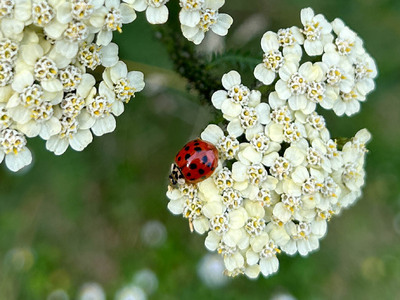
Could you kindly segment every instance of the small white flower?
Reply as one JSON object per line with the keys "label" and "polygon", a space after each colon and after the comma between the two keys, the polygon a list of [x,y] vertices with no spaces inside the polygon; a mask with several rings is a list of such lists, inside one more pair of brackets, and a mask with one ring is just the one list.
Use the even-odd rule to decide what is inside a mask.
{"label": "small white flower", "polygon": [[201,10],[203,6],[205,1],[203,0],[180,0],[180,5],[182,9],[181,10],[179,14],[179,19],[182,25],[188,26],[190,27],[194,27],[200,22],[201,14]]}
{"label": "small white flower", "polygon": [[307,153],[306,159],[309,167],[329,173],[331,173],[331,165],[330,161],[327,157],[328,150],[326,146],[323,141],[318,138],[315,138],[312,142],[311,147],[308,148]]}
{"label": "small white flower", "polygon": [[23,35],[23,31],[25,26],[25,22],[28,23],[31,16],[31,7],[32,1],[28,0],[7,0],[1,1],[0,8],[0,28],[5,37],[14,38],[12,39],[21,40]]}
{"label": "small white flower", "polygon": [[324,104],[327,102],[331,103],[336,98],[336,94],[332,91],[327,92],[325,88],[324,78],[326,66],[324,64],[318,63],[312,64],[310,61],[302,64],[299,69],[293,66],[279,72],[281,79],[275,84],[276,91],[280,99],[288,99],[288,104],[292,110],[300,110],[307,114],[309,114],[314,111],[317,103],[319,103],[323,106],[329,106],[329,104]]}
{"label": "small white flower", "polygon": [[57,155],[61,155],[67,150],[68,146],[77,151],[81,151],[88,146],[87,145],[91,143],[93,138],[92,135],[88,129],[81,130],[79,127],[79,123],[77,118],[62,115],[58,118],[61,124],[61,131],[57,134],[52,136],[47,140],[46,144],[46,148],[50,151]]}
{"label": "small white flower", "polygon": [[115,43],[111,43],[106,46],[99,46],[94,43],[90,43],[84,42],[80,48],[77,55],[79,62],[84,66],[92,70],[96,69],[99,65],[103,65],[105,67],[111,67],[115,65],[118,61],[118,47]]}
{"label": "small white flower", "polygon": [[54,112],[53,105],[47,101],[35,106],[31,111],[32,115],[32,119],[26,123],[18,125],[17,128],[22,132],[28,137],[34,137],[38,135],[43,139],[47,140],[53,135],[58,134],[61,130],[61,125],[58,119],[54,116]]}
{"label": "small white flower", "polygon": [[293,215],[297,213],[300,209],[302,205],[302,200],[300,195],[295,195],[283,193],[281,195],[281,202],[279,202],[274,206],[273,211],[273,215],[283,223],[285,224],[290,221],[293,217]]}
{"label": "small white flower", "polygon": [[278,94],[276,92],[272,92],[269,96],[269,103],[272,109],[270,116],[272,122],[283,125],[290,123],[293,119],[293,111],[286,105],[286,101],[279,98]]}
{"label": "small white flower", "polygon": [[79,49],[79,45],[85,41],[89,37],[90,33],[90,29],[88,25],[81,21],[73,20],[68,23],[63,25],[65,28],[60,37],[58,37],[55,43],[55,48],[57,52],[66,57],[71,59],[75,57]]}
{"label": "small white flower", "polygon": [[326,127],[326,123],[324,117],[315,112],[314,112],[309,115],[300,115],[300,113],[296,113],[297,120],[298,120],[305,123],[305,127],[308,139],[311,141],[317,138],[321,138],[322,140],[326,140],[330,138],[329,130]]}
{"label": "small white flower", "polygon": [[74,19],[80,21],[86,20],[86,19],[90,18],[93,13],[104,5],[104,0],[70,0],[72,1],[67,1],[61,4],[57,9],[57,19],[62,23],[66,23],[70,22]]}
{"label": "small white flower", "polygon": [[313,226],[309,223],[301,222],[298,224],[294,224],[293,222],[289,222],[289,223],[285,225],[286,231],[290,234],[291,238],[289,242],[285,245],[281,247],[282,250],[290,255],[294,255],[298,251],[300,255],[305,256],[310,252],[319,248],[319,240],[320,236],[317,236],[313,231]]}
{"label": "small white flower", "polygon": [[93,70],[98,67],[101,63],[101,47],[100,47],[93,43],[89,44],[86,42],[84,42],[79,50],[78,54],[77,55],[79,62],[84,66]]}
{"label": "small white flower", "polygon": [[34,66],[34,71],[33,69],[34,75],[36,80],[40,81],[42,86],[44,90],[55,93],[63,91],[63,86],[58,77],[58,67],[56,63],[50,58],[46,56],[43,56],[37,60]]}
{"label": "small white flower", "polygon": [[260,96],[255,91],[251,91],[245,86],[241,82],[241,78],[240,74],[236,71],[231,71],[223,75],[222,80],[222,84],[225,90],[221,90],[217,91],[213,94],[211,99],[213,104],[217,109],[221,109],[222,112],[227,119],[237,117],[240,113],[243,107],[248,105],[250,102],[259,101],[256,99]]}
{"label": "small white flower", "polygon": [[266,156],[263,160],[263,164],[270,167],[270,174],[274,177],[280,181],[290,179],[292,172],[295,168],[303,163],[305,159],[305,155],[304,146],[301,144],[297,144],[296,146],[292,146],[286,149],[283,157],[276,152],[271,153],[271,155]]}
{"label": "small white flower", "polygon": [[113,93],[115,94],[115,101],[113,102],[112,111],[115,116],[118,116],[123,113],[124,109],[123,103],[128,103],[132,97],[135,97],[135,93],[142,91],[145,85],[144,81],[144,77],[143,73],[135,71],[128,72],[127,67],[122,61],[120,61],[111,68],[106,68],[103,74],[103,78],[107,88]]}
{"label": "small white flower", "polygon": [[[105,5],[93,13],[90,18],[90,24],[95,27],[101,29],[97,35],[96,44],[105,46],[110,43],[112,39],[113,31],[117,31],[122,32],[122,25],[125,24],[130,23],[136,19],[136,14],[134,8],[130,4],[126,3],[116,0],[105,0]],[[145,1],[143,0],[139,0],[135,2]]]}
{"label": "small white flower", "polygon": [[365,172],[363,166],[364,162],[364,158],[365,148],[363,145],[370,139],[370,134],[365,130],[359,132],[353,140],[345,144],[343,148],[343,167],[341,171],[341,178],[345,186],[350,190],[354,192],[359,191],[364,183]]}
{"label": "small white flower", "polygon": [[228,160],[233,159],[239,151],[239,144],[238,140],[234,137],[230,135],[226,136],[220,127],[213,124],[209,124],[206,128],[201,134],[201,138],[206,141],[210,142],[216,146],[221,157]]}
{"label": "small white flower", "polygon": [[244,206],[247,212],[248,217],[244,227],[250,239],[261,235],[265,232],[265,228],[266,224],[264,217],[265,215],[265,211],[261,203],[257,202],[250,201],[246,201]]}
{"label": "small white flower", "polygon": [[112,105],[115,100],[114,95],[106,86],[104,81],[100,83],[99,90],[99,94],[93,97],[88,99],[86,103],[86,110],[82,112],[79,116],[81,123],[81,128],[83,129],[90,128],[97,137],[115,130],[116,124],[115,117],[111,113]]}
{"label": "small white flower", "polygon": [[212,97],[212,102],[215,107],[223,112],[224,118],[230,121],[227,128],[228,132],[231,136],[237,137],[245,133],[247,138],[250,138],[263,130],[263,126],[269,122],[269,106],[265,103],[261,103],[261,93],[258,91],[251,91],[246,87],[242,85],[240,75],[235,71],[231,71],[223,76],[222,81],[224,87],[227,91],[221,90],[214,93]]}
{"label": "small white flower", "polygon": [[[303,142],[306,135],[306,131],[304,125],[298,121],[293,122],[284,122],[278,123],[272,122],[267,125],[265,129],[265,133],[269,136],[271,140],[278,143],[282,143],[283,141],[287,143],[296,143]],[[284,118],[279,120],[285,120],[285,116]]]}
{"label": "small white flower", "polygon": [[[324,82],[320,81],[310,81],[307,85],[306,97],[308,101],[306,108],[301,110],[303,113],[308,114],[312,113],[316,108],[317,103],[324,107],[331,107],[334,100],[336,100],[337,94],[333,91],[327,90]],[[327,93],[330,92],[330,95]]]}
{"label": "small white flower", "polygon": [[142,11],[146,10],[146,17],[148,22],[152,24],[161,24],[165,23],[168,19],[169,13],[168,9],[166,5],[169,1],[170,0],[135,0],[132,5],[134,9],[138,11]]}
{"label": "small white flower", "polygon": [[32,110],[38,109],[38,107],[44,102],[48,102],[53,105],[59,103],[61,94],[59,93],[51,93],[43,90],[42,86],[38,84],[30,84],[33,80],[33,76],[29,71],[19,73],[18,85],[14,86],[18,91],[12,95],[7,104],[7,108],[11,117],[17,122],[21,124],[25,124],[34,117]]}
{"label": "small white flower", "polygon": [[335,44],[327,44],[325,47],[325,52],[323,55],[322,60],[327,67],[326,74],[326,81],[328,88],[331,87],[338,91],[348,92],[351,90],[354,83],[353,67],[349,60],[340,56],[335,50]]}
{"label": "small white flower", "polygon": [[94,88],[95,82],[95,78],[91,75],[86,73],[82,77],[80,82],[75,91],[68,93],[66,93],[60,104],[60,108],[62,109],[62,114],[66,116],[73,117],[77,117],[85,105],[86,101],[90,101],[93,97],[97,90]]}
{"label": "small white flower", "polygon": [[326,152],[326,157],[329,158],[331,165],[332,169],[335,170],[339,169],[342,165],[342,153],[338,151],[337,147],[337,143],[331,139],[327,140],[324,140],[325,144]]}
{"label": "small white flower", "polygon": [[302,50],[301,46],[304,42],[304,38],[299,28],[295,26],[290,27],[292,28],[280,29],[278,30],[277,35],[278,41],[280,46],[283,47],[283,53],[286,54],[293,53],[299,56],[303,55],[302,54]]}
{"label": "small white flower", "polygon": [[73,65],[69,65],[68,67],[62,70],[60,70],[59,77],[63,86],[64,92],[68,92],[76,90],[82,79],[83,71],[77,67]]}
{"label": "small white flower", "polygon": [[201,199],[197,197],[191,198],[184,197],[183,212],[183,216],[189,220],[193,225],[194,230],[200,234],[204,233],[210,229],[210,221],[205,217],[203,213],[204,203]]}
{"label": "small white flower", "polygon": [[15,0],[11,0],[9,1],[5,1],[1,2],[0,7],[0,18],[2,18],[11,15],[13,11],[15,4]]}
{"label": "small white flower", "polygon": [[257,65],[254,71],[254,76],[263,83],[267,85],[271,83],[275,80],[276,75],[281,68],[285,68],[289,64],[293,64],[297,67],[301,57],[301,49],[299,53],[291,52],[282,53],[279,49],[280,45],[277,34],[270,31],[265,33],[261,41],[261,45],[264,52],[263,63]]}
{"label": "small white flower", "polygon": [[183,19],[186,24],[190,24],[190,26],[186,25],[182,23],[181,27],[183,35],[190,41],[191,41],[197,45],[201,43],[204,38],[206,32],[212,30],[216,34],[221,36],[225,36],[233,22],[232,17],[227,14],[218,12],[219,8],[221,8],[225,1],[218,0],[218,1],[205,0],[200,11],[199,21],[194,25],[194,21],[197,21],[197,14],[193,14],[189,16],[184,15]]}
{"label": "small white flower", "polygon": [[338,200],[341,193],[341,190],[338,184],[334,181],[332,177],[328,176],[324,179],[323,183],[318,185],[318,190],[322,196],[320,200],[320,202],[317,206],[321,209],[328,210],[333,208],[330,206],[336,204]]}
{"label": "small white flower", "polygon": [[56,13],[53,7],[46,1],[45,1],[36,0],[32,2],[32,21],[35,25],[40,27],[44,27],[50,23],[56,15]]}
{"label": "small white flower", "polygon": [[278,271],[279,265],[279,261],[275,255],[281,252],[277,245],[269,238],[268,234],[264,232],[250,242],[251,247],[246,253],[246,260],[249,265],[254,265],[259,263],[261,272],[264,276],[268,276]]}
{"label": "small white flower", "polygon": [[17,57],[17,56],[19,49],[19,44],[14,41],[11,39],[6,38],[2,38],[1,40],[0,38],[0,60],[3,61],[10,63],[14,63]]}
{"label": "small white flower", "polygon": [[224,215],[224,205],[219,202],[210,202],[205,204],[202,211],[206,217],[210,220],[211,228],[211,232],[216,233],[225,244],[230,247],[234,247],[239,246],[241,242],[245,239],[245,235],[242,229],[247,219],[247,214],[246,210],[242,207],[238,209],[232,210]]}
{"label": "small white flower", "polygon": [[11,126],[13,123],[13,121],[9,115],[5,104],[4,103],[0,103],[0,130],[2,130],[11,127]]}
{"label": "small white flower", "polygon": [[334,32],[337,36],[334,42],[335,49],[340,56],[348,58],[353,63],[353,59],[364,54],[366,50],[363,48],[363,44],[362,40],[358,37],[356,33],[346,26],[342,20],[337,18],[331,23]]}
{"label": "small white flower", "polygon": [[258,193],[259,189],[269,182],[270,182],[270,178],[266,169],[262,164],[252,164],[254,163],[246,164],[239,161],[232,164],[232,177],[235,182],[234,187],[241,192],[244,196],[249,197],[255,196]]}
{"label": "small white flower", "polygon": [[11,82],[12,82],[14,75],[12,63],[8,61],[4,60],[0,60],[0,87],[3,87],[7,85]]}
{"label": "small white flower", "polygon": [[216,251],[223,256],[224,260],[224,264],[227,270],[231,272],[236,269],[244,267],[244,258],[240,252],[237,246],[229,246],[223,241],[221,236],[212,231],[210,231],[205,241],[205,246],[211,251]]}
{"label": "small white flower", "polygon": [[304,27],[301,31],[304,35],[304,48],[307,54],[311,56],[320,55],[323,53],[324,46],[328,43],[332,42],[334,36],[331,34],[332,28],[331,24],[327,22],[325,18],[322,14],[314,15],[314,11],[310,8],[306,8],[301,10],[301,21]]}
{"label": "small white flower", "polygon": [[375,84],[374,79],[377,75],[376,65],[373,59],[370,55],[365,53],[364,55],[358,56],[355,60],[354,66],[355,84],[355,88],[357,92],[364,96],[371,92],[371,91],[375,89]]}
{"label": "small white flower", "polygon": [[333,111],[334,111],[336,115],[341,116],[345,113],[348,117],[356,113],[360,110],[360,101],[365,101],[365,96],[361,94],[353,87],[351,91],[347,93],[343,92],[339,92],[339,93],[338,97],[333,106]]}
{"label": "small white flower", "polygon": [[228,168],[224,167],[218,171],[213,175],[213,181],[215,185],[216,188],[221,192],[227,189],[234,187],[234,181],[232,177],[232,173]]}
{"label": "small white flower", "polygon": [[[307,63],[302,65],[299,70],[296,65],[289,65],[288,69],[283,70],[279,73],[280,77],[275,86],[276,91],[279,97],[280,98],[285,100],[288,99],[291,109],[296,110],[300,108],[305,108],[307,103],[305,95],[307,88],[307,84],[305,76],[310,72],[314,71],[309,69],[311,63]],[[318,77],[318,69],[314,69],[316,76],[313,77]]]}
{"label": "small white flower", "polygon": [[250,143],[241,143],[241,149],[238,155],[239,160],[248,164],[252,163],[261,163],[264,157],[268,156],[272,153],[279,151],[281,147],[279,144],[270,140],[267,135],[261,132],[255,135],[250,141]]}
{"label": "small white flower", "polygon": [[256,104],[253,108],[253,106],[247,106],[243,107],[239,115],[234,119],[229,122],[227,129],[229,134],[236,137],[241,136],[244,132],[247,139],[251,139],[255,135],[263,131],[264,129],[263,125],[267,124],[269,121],[269,108],[268,104],[264,103],[260,103]]}
{"label": "small white flower", "polygon": [[5,156],[5,161],[6,165],[11,171],[15,172],[30,164],[32,160],[32,156],[30,150],[26,146],[26,139],[24,135],[17,130],[8,128],[7,128],[0,131],[0,162],[2,162]]}

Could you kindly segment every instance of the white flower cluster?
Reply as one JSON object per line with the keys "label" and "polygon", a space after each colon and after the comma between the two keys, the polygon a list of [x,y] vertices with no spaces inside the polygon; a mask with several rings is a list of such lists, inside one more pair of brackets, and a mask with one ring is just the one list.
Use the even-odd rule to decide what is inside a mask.
{"label": "white flower cluster", "polygon": [[[144,88],[143,74],[139,72],[128,72],[126,65],[118,57],[118,45],[111,43],[113,30],[121,31],[122,24],[132,22],[136,17],[133,7],[128,1],[106,0],[9,0],[0,2],[0,162],[5,158],[5,163],[10,170],[17,171],[32,162],[31,153],[26,146],[28,138],[39,136],[47,141],[46,148],[58,155],[63,154],[70,145],[74,150],[81,151],[92,141],[92,133],[98,136],[114,131],[116,125],[115,116],[119,116],[124,110],[124,103]],[[105,67],[102,76],[102,81],[97,83],[93,74],[95,69],[100,66]]]}
{"label": "white flower cluster", "polygon": [[[293,110],[299,110],[306,114],[310,114],[316,108],[316,104],[320,104],[324,109],[332,109],[339,116],[345,114],[349,116],[359,112],[361,102],[365,101],[366,95],[375,88],[374,78],[378,75],[374,59],[363,49],[363,41],[348,27],[339,18],[329,23],[322,14],[315,15],[311,7],[301,10],[301,21],[304,27],[300,28],[295,26],[285,29],[280,29],[277,33],[269,31],[262,38],[261,45],[264,52],[263,62],[254,69],[254,76],[263,83],[267,85],[275,82],[275,89],[281,99],[288,101],[289,107]],[[303,47],[306,54],[311,57],[316,56],[321,56],[320,61],[314,63],[302,61]]]}
{"label": "white flower cluster", "polygon": [[[225,0],[179,0],[181,10],[179,14],[179,18],[183,35],[190,41],[197,45],[201,43],[207,31],[211,30],[218,35],[225,36],[233,22],[232,17],[227,14],[219,13],[219,9],[225,4]],[[126,0],[126,2],[132,3],[132,7],[137,11],[145,11],[147,21],[152,24],[163,24],[167,22],[169,17],[169,11],[166,5],[170,0]]]}
{"label": "white flower cluster", "polygon": [[[294,28],[280,30],[278,34],[268,33],[263,37],[263,48],[266,53],[263,64],[256,69],[256,76],[263,74],[265,81],[272,83],[278,73],[279,82],[265,100],[259,91],[250,89],[242,84],[240,74],[233,70],[222,77],[223,90],[215,92],[212,97],[212,104],[223,113],[223,117],[229,122],[225,130],[211,123],[201,134],[201,138],[214,144],[219,152],[219,165],[211,177],[195,185],[187,183],[169,187],[167,194],[169,199],[168,208],[174,214],[181,214],[188,219],[195,231],[201,234],[208,233],[204,244],[210,251],[216,251],[223,257],[227,275],[232,276],[243,274],[255,279],[261,272],[265,277],[276,272],[279,266],[277,255],[282,252],[291,255],[298,253],[303,256],[319,248],[319,240],[325,236],[329,219],[351,205],[360,197],[365,175],[364,167],[366,150],[365,144],[372,138],[366,129],[361,130],[343,145],[331,137],[323,117],[315,111],[315,103],[325,99],[325,91],[329,90],[325,62],[318,64],[305,63],[298,70],[299,58],[302,44],[309,55],[320,55],[324,49],[333,48],[328,56],[339,58],[335,65],[342,81],[330,87],[335,94],[346,87],[343,65],[353,59],[365,58],[363,62],[371,72],[367,72],[363,83],[357,79],[355,63],[351,64],[346,76],[353,76],[350,87],[359,93],[368,85],[368,93],[373,87],[372,79],[376,73],[374,62],[362,49],[360,39],[351,35],[347,27],[342,26],[335,44],[330,44],[333,37],[330,33],[330,26],[321,15],[314,17],[311,9],[302,10],[302,19],[306,26],[302,30]],[[346,39],[350,47],[345,56],[341,56],[339,44]],[[289,93],[282,94],[280,82],[284,82]],[[294,66],[297,72],[288,73]],[[319,86],[323,88],[324,94],[318,91]]]}
{"label": "white flower cluster", "polygon": [[225,36],[233,22],[232,17],[224,13],[219,13],[219,9],[225,4],[225,0],[180,0],[181,10],[179,16],[182,32],[185,37],[197,45],[201,43],[207,31],[212,30],[216,35]]}

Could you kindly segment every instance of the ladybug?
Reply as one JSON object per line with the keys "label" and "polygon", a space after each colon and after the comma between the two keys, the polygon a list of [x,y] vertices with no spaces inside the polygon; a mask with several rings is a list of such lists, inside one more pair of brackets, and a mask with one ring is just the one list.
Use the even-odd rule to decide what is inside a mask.
{"label": "ladybug", "polygon": [[186,183],[193,184],[200,182],[211,176],[218,164],[218,151],[214,145],[206,141],[200,139],[196,139],[189,142],[179,151],[175,157],[175,163],[171,167],[171,173],[169,177],[171,184],[173,185]]}

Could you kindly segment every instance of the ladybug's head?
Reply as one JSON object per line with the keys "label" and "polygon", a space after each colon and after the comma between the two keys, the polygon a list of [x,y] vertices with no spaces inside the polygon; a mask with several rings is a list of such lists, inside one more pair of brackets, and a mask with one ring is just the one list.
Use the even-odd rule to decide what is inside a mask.
{"label": "ladybug's head", "polygon": [[172,164],[171,167],[171,172],[169,176],[170,184],[174,186],[178,184],[183,184],[185,183],[185,179],[180,169],[176,164]]}

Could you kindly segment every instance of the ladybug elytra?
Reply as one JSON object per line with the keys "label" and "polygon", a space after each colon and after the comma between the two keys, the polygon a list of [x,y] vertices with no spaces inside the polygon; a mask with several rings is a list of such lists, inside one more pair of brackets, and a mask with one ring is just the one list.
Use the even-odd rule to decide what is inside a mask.
{"label": "ladybug elytra", "polygon": [[177,154],[175,158],[175,162],[171,168],[170,181],[172,185],[187,183],[194,184],[202,181],[211,176],[218,164],[218,151],[214,145],[206,141],[200,139],[196,139],[187,143]]}

